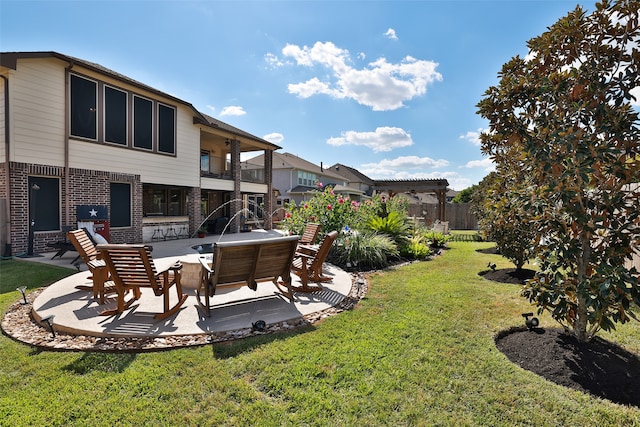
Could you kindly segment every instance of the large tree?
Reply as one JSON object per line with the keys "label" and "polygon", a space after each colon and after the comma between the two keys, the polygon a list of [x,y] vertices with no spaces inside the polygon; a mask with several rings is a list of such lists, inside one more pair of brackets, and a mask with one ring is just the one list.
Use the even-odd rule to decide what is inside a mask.
{"label": "large tree", "polygon": [[580,340],[589,340],[598,330],[614,328],[614,322],[627,322],[640,302],[639,271],[624,265],[640,242],[640,192],[636,184],[640,179],[640,136],[638,116],[631,103],[637,101],[632,92],[640,86],[639,72],[640,62],[639,1],[604,1],[596,5],[596,9],[591,15],[578,7],[528,43],[529,53],[526,58],[514,57],[501,69],[498,86],[489,87],[478,106],[480,114],[490,121],[489,131],[482,135],[482,151],[495,159],[497,173],[506,177],[525,176],[532,184],[530,192],[523,193],[522,203],[531,213],[540,238],[539,257],[540,273],[525,288],[524,295],[542,311],[546,310]]}
{"label": "large tree", "polygon": [[530,211],[525,208],[526,192],[531,190],[525,181],[513,180],[522,176],[515,176],[499,175],[495,172],[491,172],[479,183],[471,201],[471,207],[478,220],[479,229],[483,232],[487,239],[496,243],[497,248],[501,255],[513,262],[518,271],[534,256],[536,249],[536,234],[535,224],[531,219]]}

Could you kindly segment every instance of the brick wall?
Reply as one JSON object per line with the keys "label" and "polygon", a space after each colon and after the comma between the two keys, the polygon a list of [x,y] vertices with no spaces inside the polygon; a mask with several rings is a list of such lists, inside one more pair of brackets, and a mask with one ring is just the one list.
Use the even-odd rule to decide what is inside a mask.
{"label": "brick wall", "polygon": [[[117,174],[105,171],[98,171],[70,168],[69,173],[69,195],[67,199],[64,168],[49,166],[20,163],[11,163],[11,205],[12,251],[14,255],[27,251],[29,230],[28,205],[29,201],[28,188],[28,176],[35,176],[55,178],[60,179],[60,211],[61,227],[69,226],[73,227],[77,226],[76,211],[76,205],[99,205],[110,206],[110,182],[125,182],[131,184],[132,200],[132,225],[129,227],[110,230],[110,239],[111,243],[136,242],[142,241],[142,184],[138,175]],[[62,229],[58,231],[46,232],[36,232],[34,236],[34,252],[52,252],[46,245],[66,238]],[[64,204],[69,200],[69,208]]]}

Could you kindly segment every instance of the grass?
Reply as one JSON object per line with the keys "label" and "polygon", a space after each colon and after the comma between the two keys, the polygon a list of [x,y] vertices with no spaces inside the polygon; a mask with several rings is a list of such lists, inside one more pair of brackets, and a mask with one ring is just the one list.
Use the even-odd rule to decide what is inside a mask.
{"label": "grass", "polygon": [[[190,348],[154,353],[126,354],[39,351],[2,336],[0,340],[0,425],[264,425],[472,425],[601,426],[640,425],[640,409],[613,404],[554,384],[516,366],[496,349],[492,337],[499,331],[522,323],[521,312],[531,310],[516,286],[489,282],[477,275],[491,260],[501,268],[512,267],[503,257],[476,252],[492,244],[452,242],[441,258],[371,275],[370,292],[355,310],[329,318],[314,326],[286,334],[266,335],[227,344]],[[640,354],[640,324],[621,325],[616,332],[601,337],[618,342],[634,353]],[[2,264],[1,284],[0,311],[19,298],[14,285],[5,285],[9,275]],[[542,326],[555,326],[547,316],[541,316]],[[29,270],[49,269],[31,264]]]}

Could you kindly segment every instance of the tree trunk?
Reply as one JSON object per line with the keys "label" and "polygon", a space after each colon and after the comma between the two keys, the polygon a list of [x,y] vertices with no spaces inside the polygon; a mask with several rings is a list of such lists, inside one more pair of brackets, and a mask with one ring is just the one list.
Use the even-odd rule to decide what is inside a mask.
{"label": "tree trunk", "polygon": [[587,333],[588,318],[587,317],[587,306],[586,299],[583,295],[584,293],[581,288],[584,286],[587,278],[587,269],[589,262],[591,251],[590,241],[588,236],[583,235],[581,239],[582,243],[582,255],[578,258],[576,292],[577,296],[577,309],[576,318],[573,327],[573,333],[578,340],[583,342],[588,340],[590,338]]}

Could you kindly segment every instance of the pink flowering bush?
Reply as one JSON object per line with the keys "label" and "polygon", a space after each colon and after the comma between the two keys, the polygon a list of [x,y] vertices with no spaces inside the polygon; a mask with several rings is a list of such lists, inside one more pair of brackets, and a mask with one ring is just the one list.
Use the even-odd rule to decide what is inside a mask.
{"label": "pink flowering bush", "polygon": [[343,195],[336,194],[331,187],[319,184],[313,196],[298,205],[292,202],[285,206],[286,214],[281,227],[291,234],[301,234],[307,223],[313,222],[321,224],[320,240],[329,231],[337,230],[341,233],[333,246],[329,257],[330,261],[345,268],[379,268],[388,264],[389,259],[399,257],[400,247],[405,241],[398,237],[408,231],[403,227],[400,234],[396,228],[390,233],[387,226],[377,228],[371,224],[388,224],[393,218],[393,223],[406,224],[407,200],[399,197],[383,197],[376,195],[370,199],[360,202]]}
{"label": "pink flowering bush", "polygon": [[299,234],[303,232],[305,225],[309,222],[315,222],[321,225],[320,237],[333,230],[341,231],[346,230],[363,230],[367,229],[367,224],[371,218],[386,215],[390,212],[397,212],[402,215],[406,216],[406,201],[396,197],[384,199],[378,195],[374,196],[370,199],[363,202],[352,200],[347,196],[336,194],[332,187],[326,186],[319,183],[313,196],[298,206],[293,202],[285,206],[286,212],[282,227],[293,234]]}

